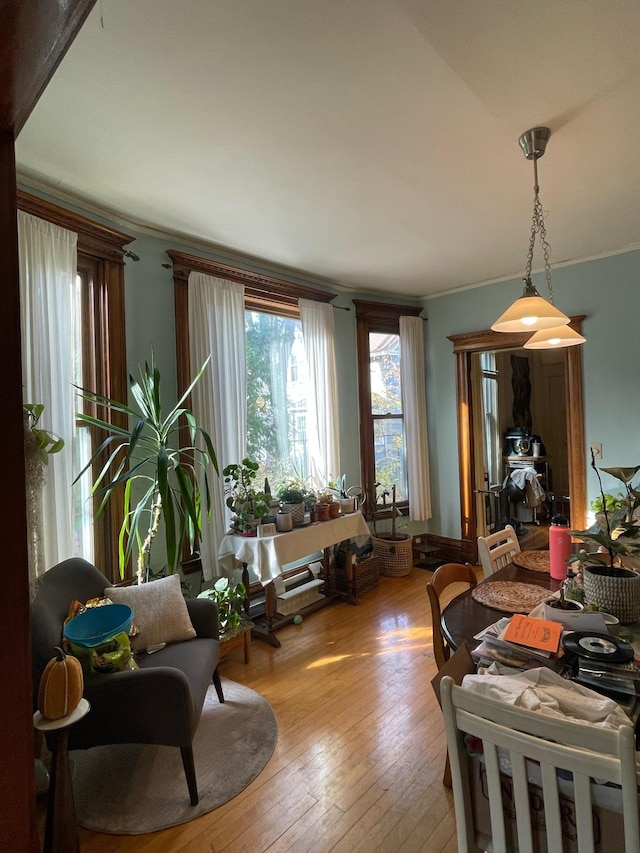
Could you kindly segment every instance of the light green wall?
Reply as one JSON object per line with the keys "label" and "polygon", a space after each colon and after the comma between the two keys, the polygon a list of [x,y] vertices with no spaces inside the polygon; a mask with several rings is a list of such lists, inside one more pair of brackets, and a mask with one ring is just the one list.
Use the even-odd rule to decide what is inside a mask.
{"label": "light green wall", "polygon": [[[605,466],[640,464],[640,381],[634,345],[640,302],[640,250],[619,255],[556,269],[552,272],[556,303],[566,313],[588,315],[583,327],[587,342],[582,348],[584,370],[586,442],[602,442]],[[523,291],[520,278],[439,297],[425,301],[426,329],[427,398],[433,519],[425,525],[411,526],[412,533],[425,528],[434,533],[458,539],[460,533],[454,357],[448,335],[485,329]],[[137,237],[127,248],[141,257],[138,263],[127,259],[125,275],[126,293],[127,360],[130,372],[150,356],[152,347],[163,377],[163,405],[172,405],[176,398],[175,342],[172,271],[162,266],[168,263],[166,249],[175,249],[226,262],[230,259],[166,238],[150,237],[91,213],[90,217]],[[355,323],[355,312],[350,298],[408,303],[412,300],[362,292],[355,294],[339,293],[333,304],[352,309],[335,311],[342,470],[350,484],[360,483]],[[598,490],[594,474],[588,469],[588,495],[592,499]],[[544,295],[547,289],[542,275],[536,275],[534,281]],[[616,482],[605,475],[605,487],[617,492]],[[269,270],[242,264],[257,271],[269,274]],[[81,208],[67,206],[87,215]]]}
{"label": "light green wall", "polygon": [[[585,434],[587,449],[591,441],[603,443],[603,466],[631,466],[640,463],[640,382],[635,344],[640,304],[640,251],[627,253],[556,269],[552,278],[556,303],[566,314],[587,316],[582,327],[587,341],[582,347],[585,402]],[[425,302],[428,321],[427,349],[428,417],[430,436],[434,517],[430,524],[430,531],[457,538],[460,534],[455,379],[452,345],[447,335],[486,329],[522,291],[522,282],[518,279],[435,298]],[[586,486],[591,500],[597,493],[597,480],[589,468]],[[543,276],[535,276],[534,282],[542,294],[547,294]],[[615,480],[604,475],[604,487],[617,491]]]}

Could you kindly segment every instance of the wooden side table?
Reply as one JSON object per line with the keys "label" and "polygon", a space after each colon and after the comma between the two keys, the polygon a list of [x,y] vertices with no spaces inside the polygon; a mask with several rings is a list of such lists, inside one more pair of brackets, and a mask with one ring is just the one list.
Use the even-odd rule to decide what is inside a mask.
{"label": "wooden side table", "polygon": [[224,658],[236,648],[243,647],[244,651],[244,663],[248,664],[250,660],[251,630],[254,623],[249,622],[227,639],[221,639],[219,648],[220,652],[220,660]]}
{"label": "wooden side table", "polygon": [[77,832],[71,777],[68,758],[68,735],[70,727],[84,717],[90,710],[89,702],[83,698],[76,709],[70,714],[57,720],[46,719],[38,711],[33,715],[34,728],[44,732],[51,755],[50,779],[43,853],[81,853]]}

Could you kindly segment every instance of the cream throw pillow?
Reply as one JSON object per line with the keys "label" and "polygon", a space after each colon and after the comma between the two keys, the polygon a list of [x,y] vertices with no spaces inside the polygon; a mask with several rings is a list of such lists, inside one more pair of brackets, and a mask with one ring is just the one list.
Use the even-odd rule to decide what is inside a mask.
{"label": "cream throw pillow", "polygon": [[110,587],[105,589],[104,594],[115,603],[128,604],[134,612],[133,622],[140,632],[132,640],[132,646],[136,652],[146,651],[147,647],[162,643],[169,643],[191,639],[196,636],[180,586],[180,576],[176,574],[139,585],[134,585],[127,587]]}

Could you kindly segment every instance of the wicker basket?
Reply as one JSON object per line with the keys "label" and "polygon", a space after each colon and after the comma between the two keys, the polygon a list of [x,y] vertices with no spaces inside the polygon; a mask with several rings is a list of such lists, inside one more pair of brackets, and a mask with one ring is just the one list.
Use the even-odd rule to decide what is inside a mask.
{"label": "wicker basket", "polygon": [[405,576],[410,573],[413,563],[413,537],[409,534],[397,534],[393,540],[390,534],[372,535],[374,554],[378,557],[380,564],[380,574],[386,576]]}
{"label": "wicker basket", "polygon": [[350,581],[347,577],[345,566],[338,561],[331,561],[326,585],[331,589],[341,592],[349,592],[354,598],[359,598],[365,593],[379,585],[380,565],[378,558],[374,553],[370,554],[362,559],[352,561],[352,576]]}

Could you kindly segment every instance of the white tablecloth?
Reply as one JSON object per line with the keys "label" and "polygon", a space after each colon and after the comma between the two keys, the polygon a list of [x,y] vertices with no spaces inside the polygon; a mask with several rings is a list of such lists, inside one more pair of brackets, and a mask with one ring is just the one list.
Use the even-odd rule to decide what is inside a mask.
{"label": "white tablecloth", "polygon": [[282,574],[283,566],[294,561],[313,554],[344,540],[370,536],[370,530],[360,511],[323,522],[315,522],[286,533],[280,533],[267,538],[245,537],[232,534],[225,534],[218,551],[218,562],[221,573],[231,575],[238,562],[251,565],[263,585],[269,583]]}

